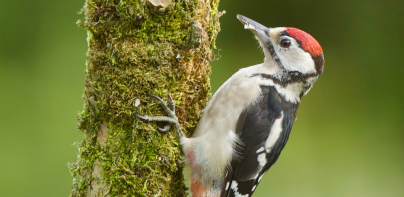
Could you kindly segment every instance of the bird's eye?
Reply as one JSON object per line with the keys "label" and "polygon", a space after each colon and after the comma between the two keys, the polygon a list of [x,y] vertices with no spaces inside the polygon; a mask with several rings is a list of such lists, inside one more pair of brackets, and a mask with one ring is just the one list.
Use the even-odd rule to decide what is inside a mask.
{"label": "bird's eye", "polygon": [[287,48],[291,45],[291,41],[288,39],[283,39],[282,41],[281,39],[280,45],[285,48]]}

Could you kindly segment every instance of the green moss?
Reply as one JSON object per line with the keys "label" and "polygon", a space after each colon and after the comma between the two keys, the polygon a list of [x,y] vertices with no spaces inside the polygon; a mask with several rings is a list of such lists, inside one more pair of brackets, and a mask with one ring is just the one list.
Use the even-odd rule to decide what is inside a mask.
{"label": "green moss", "polygon": [[[105,187],[98,190],[99,195],[122,196],[186,196],[186,190],[182,171],[184,166],[178,141],[178,137],[174,131],[163,134],[158,132],[156,123],[145,122],[135,118],[134,113],[153,115],[165,115],[159,105],[147,95],[153,94],[166,98],[167,94],[171,94],[177,106],[176,113],[187,136],[191,135],[210,94],[209,76],[211,72],[209,63],[217,34],[221,30],[217,15],[218,0],[181,1],[175,0],[165,8],[156,8],[145,0],[129,0],[125,1],[109,0],[87,0],[83,9],[85,20],[77,22],[78,26],[85,28],[88,33],[88,45],[84,101],[84,110],[78,115],[78,129],[86,134],[86,138],[83,142],[75,144],[79,147],[78,160],[75,164],[68,164],[74,179],[71,196],[87,196],[91,185],[101,185]],[[108,137],[104,146],[97,141],[104,121],[108,124]],[[101,168],[101,176],[94,175],[98,164]],[[194,22],[200,23],[201,31],[195,31]],[[142,101],[139,107],[134,106],[136,97]]]}

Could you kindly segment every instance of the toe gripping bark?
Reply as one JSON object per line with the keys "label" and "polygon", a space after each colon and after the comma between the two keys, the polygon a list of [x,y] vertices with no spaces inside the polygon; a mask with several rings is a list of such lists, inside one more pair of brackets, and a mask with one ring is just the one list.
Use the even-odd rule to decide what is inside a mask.
{"label": "toe gripping bark", "polygon": [[169,106],[167,106],[167,103],[163,101],[160,97],[151,94],[150,96],[158,100],[159,104],[164,110],[166,112],[167,116],[154,116],[140,115],[136,113],[134,114],[141,119],[148,121],[153,121],[166,122],[170,123],[163,128],[159,128],[157,129],[161,132],[165,132],[169,131],[171,127],[170,124],[174,125],[175,128],[180,138],[184,137],[184,134],[180,127],[177,116],[175,114],[175,105],[171,95],[168,95],[169,99]]}

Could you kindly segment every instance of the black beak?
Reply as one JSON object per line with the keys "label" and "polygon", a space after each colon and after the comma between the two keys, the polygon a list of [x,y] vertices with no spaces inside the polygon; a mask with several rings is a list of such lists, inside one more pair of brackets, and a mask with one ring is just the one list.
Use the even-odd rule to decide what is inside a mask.
{"label": "black beak", "polygon": [[245,29],[249,29],[261,42],[266,43],[271,40],[269,38],[270,28],[266,27],[255,21],[246,17],[241,15],[237,15],[237,17],[244,25]]}

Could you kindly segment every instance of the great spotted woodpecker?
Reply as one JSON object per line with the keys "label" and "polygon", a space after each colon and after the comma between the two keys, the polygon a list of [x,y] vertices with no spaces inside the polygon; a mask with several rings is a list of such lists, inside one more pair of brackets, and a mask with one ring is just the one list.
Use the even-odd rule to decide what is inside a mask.
{"label": "great spotted woodpecker", "polygon": [[[294,28],[268,28],[246,17],[240,15],[236,17],[254,34],[265,54],[264,63],[241,69],[225,82],[212,97],[205,109],[192,137],[188,138],[182,132],[174,111],[174,105],[170,96],[169,108],[163,100],[155,96],[168,115],[167,117],[156,117],[137,115],[139,118],[150,121],[165,121],[174,125],[178,133],[187,164],[191,169],[191,191],[193,197],[248,197],[252,195],[265,173],[277,160],[288,139],[302,96],[308,93],[314,83],[323,72],[324,58],[322,48],[314,38],[304,31]],[[167,128],[160,131],[168,131]]]}

